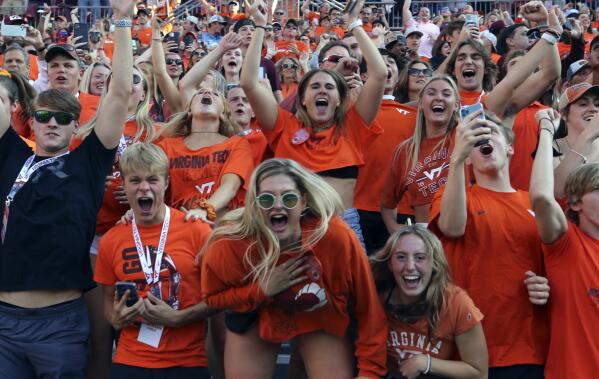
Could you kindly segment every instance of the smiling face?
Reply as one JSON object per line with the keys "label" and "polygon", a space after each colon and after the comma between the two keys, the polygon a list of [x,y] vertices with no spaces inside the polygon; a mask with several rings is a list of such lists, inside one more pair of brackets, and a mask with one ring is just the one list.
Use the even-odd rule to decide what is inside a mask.
{"label": "smiling face", "polygon": [[106,66],[102,65],[96,65],[93,70],[91,74],[89,89],[90,94],[97,96],[101,96],[107,78],[110,73],[110,71]]}
{"label": "smiling face", "polygon": [[[289,246],[299,241],[301,234],[301,213],[307,204],[296,183],[291,177],[282,174],[267,177],[261,180],[258,186],[257,197],[264,193],[274,195],[276,199],[272,208],[268,210],[259,208],[262,213],[266,226],[272,230],[279,240],[281,246]],[[299,198],[297,205],[291,209],[284,207],[282,200],[283,195],[290,192],[296,194]]]}
{"label": "smiling face", "polygon": [[330,126],[334,119],[335,112],[341,101],[337,85],[332,76],[324,72],[316,72],[309,80],[302,96],[302,103],[305,107],[310,119],[317,125],[321,127],[326,127]]}
{"label": "smiling face", "polygon": [[244,129],[249,128],[251,121],[254,116],[254,114],[248,99],[245,94],[241,87],[234,87],[228,91],[227,98],[228,104],[231,111],[231,116],[234,121]]}
{"label": "smiling face", "polygon": [[592,91],[588,91],[575,102],[569,105],[563,117],[569,128],[572,128],[580,134],[590,123],[593,118],[599,111],[599,94]]}
{"label": "smiling face", "polygon": [[71,58],[62,55],[58,55],[51,60],[48,64],[48,72],[49,88],[62,90],[74,94],[78,94],[78,89],[79,81],[81,77],[80,72],[80,68],[78,62]]}
{"label": "smiling face", "polygon": [[457,95],[451,85],[446,80],[431,80],[425,87],[421,93],[419,104],[422,110],[427,125],[429,125],[445,128],[449,125],[449,122],[459,106]]}
{"label": "smiling face", "polygon": [[289,79],[296,80],[299,67],[295,61],[289,58],[283,58],[282,62],[281,63],[281,73],[285,80]]}
{"label": "smiling face", "polygon": [[471,45],[467,44],[460,48],[457,54],[457,58],[455,62],[454,75],[457,81],[458,87],[461,90],[474,92],[477,91],[482,91],[485,65],[482,55]]}
{"label": "smiling face", "polygon": [[590,27],[591,23],[591,22],[590,18],[588,14],[583,13],[579,15],[579,20],[584,30],[582,31],[585,31]]}
{"label": "smiling face", "polygon": [[167,53],[165,57],[166,61],[171,63],[166,65],[168,74],[171,78],[177,78],[181,75],[182,71],[182,62],[181,58],[178,54],[174,53]]}
{"label": "smiling face", "polygon": [[[410,91],[416,91],[419,93],[428,81],[431,76],[427,76],[427,72],[422,70],[430,69],[424,64],[419,62],[413,64],[409,66],[408,73],[408,87]],[[418,70],[418,72],[415,71]]]}
{"label": "smiling face", "polygon": [[427,289],[432,277],[433,269],[433,263],[432,254],[427,251],[425,243],[419,236],[412,234],[408,234],[401,237],[398,241],[388,261],[388,265],[397,285],[400,304],[411,304],[417,301]]}
{"label": "smiling face", "polygon": [[134,214],[136,223],[146,226],[156,225],[162,223],[164,215],[164,195],[168,185],[168,181],[165,176],[145,169],[138,169],[124,176],[123,185],[127,199]]}

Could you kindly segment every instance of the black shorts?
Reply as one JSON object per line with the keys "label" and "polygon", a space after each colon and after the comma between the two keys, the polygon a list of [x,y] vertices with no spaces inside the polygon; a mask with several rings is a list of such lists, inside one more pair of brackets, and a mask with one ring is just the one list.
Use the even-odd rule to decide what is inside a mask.
{"label": "black shorts", "polygon": [[502,367],[495,367],[489,368],[489,372],[488,379],[544,379],[544,366],[539,365],[527,364],[523,364],[521,365],[517,365]]}
{"label": "black shorts", "polygon": [[110,376],[111,379],[146,379],[150,378],[155,379],[210,379],[211,377],[209,370],[205,367],[181,367],[157,368],[147,368],[118,364],[112,364]]}
{"label": "black shorts", "polygon": [[259,316],[257,312],[239,313],[238,312],[226,311],[225,316],[225,324],[227,329],[237,334],[243,334],[253,327],[258,323]]}

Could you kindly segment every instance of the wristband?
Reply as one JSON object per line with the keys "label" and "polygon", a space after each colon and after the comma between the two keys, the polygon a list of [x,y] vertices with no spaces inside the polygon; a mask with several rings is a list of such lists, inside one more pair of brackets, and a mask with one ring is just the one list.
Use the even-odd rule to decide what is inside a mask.
{"label": "wristband", "polygon": [[431,369],[431,358],[429,354],[427,354],[427,365],[426,370],[422,373],[425,375],[429,374]]}
{"label": "wristband", "polygon": [[544,130],[550,133],[551,137],[552,135],[553,137],[554,133],[551,129],[544,127],[546,128],[540,128],[540,132]]}
{"label": "wristband", "polygon": [[201,208],[206,210],[207,214],[207,219],[210,221],[215,221],[216,219],[216,211],[213,205],[208,202],[205,198],[201,198],[199,201],[198,206]]}
{"label": "wristband", "polygon": [[355,28],[363,26],[363,22],[359,19],[356,20],[352,22],[352,23],[348,25],[347,30],[348,32],[352,32]]}
{"label": "wristband", "polygon": [[262,25],[255,25],[254,27],[255,29],[260,28],[264,30],[266,33],[266,27]]}
{"label": "wristband", "polygon": [[114,20],[112,24],[116,27],[132,27],[132,20],[130,19],[122,19],[118,20]]}
{"label": "wristband", "polygon": [[558,41],[558,37],[551,33],[546,32],[542,34],[541,38],[551,45],[556,45],[557,41]]}

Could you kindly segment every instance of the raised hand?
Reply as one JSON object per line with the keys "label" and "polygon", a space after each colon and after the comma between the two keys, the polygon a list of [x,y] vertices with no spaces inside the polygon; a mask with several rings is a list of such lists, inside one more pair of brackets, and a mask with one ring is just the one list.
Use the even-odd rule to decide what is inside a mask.
{"label": "raised hand", "polygon": [[249,14],[254,21],[257,26],[262,26],[266,25],[268,17],[267,12],[267,4],[262,0],[255,0],[250,6],[246,0],[245,0],[246,8]]}
{"label": "raised hand", "polygon": [[137,2],[134,0],[110,0],[110,4],[112,8],[114,15],[115,19],[121,19],[130,17],[133,15],[133,11]]}
{"label": "raised hand", "polygon": [[542,1],[530,1],[522,6],[520,10],[523,17],[529,21],[537,22],[543,22],[547,20],[548,14],[547,10],[544,5]]}
{"label": "raised hand", "polygon": [[224,36],[219,44],[218,48],[219,48],[222,54],[230,50],[236,49],[237,48],[241,45],[242,39],[238,34],[233,32],[230,32]]}

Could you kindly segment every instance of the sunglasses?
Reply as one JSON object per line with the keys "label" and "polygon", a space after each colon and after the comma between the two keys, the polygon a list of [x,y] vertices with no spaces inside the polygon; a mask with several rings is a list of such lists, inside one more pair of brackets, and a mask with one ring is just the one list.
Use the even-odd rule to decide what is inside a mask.
{"label": "sunglasses", "polygon": [[142,79],[142,77],[141,76],[137,74],[133,74],[133,84],[136,85],[140,83],[141,83]]}
{"label": "sunglasses", "polygon": [[60,111],[56,112],[45,110],[39,110],[34,112],[34,118],[37,122],[44,123],[48,123],[53,117],[58,125],[67,125],[76,119],[72,113]]}
{"label": "sunglasses", "polygon": [[277,11],[276,10],[275,15],[284,15],[284,12],[282,11]]}
{"label": "sunglasses", "polygon": [[204,51],[197,51],[197,50],[193,52],[192,55],[195,56],[203,57],[207,55],[208,54]]}
{"label": "sunglasses", "polygon": [[324,58],[323,61],[334,63],[338,63],[343,57],[344,56],[332,54]]}
{"label": "sunglasses", "polygon": [[[262,193],[256,197],[257,203],[260,208],[264,210],[269,210],[273,208],[275,204],[277,196],[273,194],[269,193]],[[299,204],[300,195],[294,192],[286,192],[280,196],[282,206],[289,210],[293,209]]]}
{"label": "sunglasses", "polygon": [[282,64],[282,68],[285,69],[297,69],[298,67],[297,65],[293,64]]}
{"label": "sunglasses", "polygon": [[424,69],[409,68],[408,71],[408,73],[410,76],[417,77],[421,75],[425,76],[426,77],[432,77],[433,73],[433,70],[428,68]]}
{"label": "sunglasses", "polygon": [[167,58],[165,61],[167,65],[171,65],[173,64],[180,65],[184,62],[180,59],[177,59]]}

